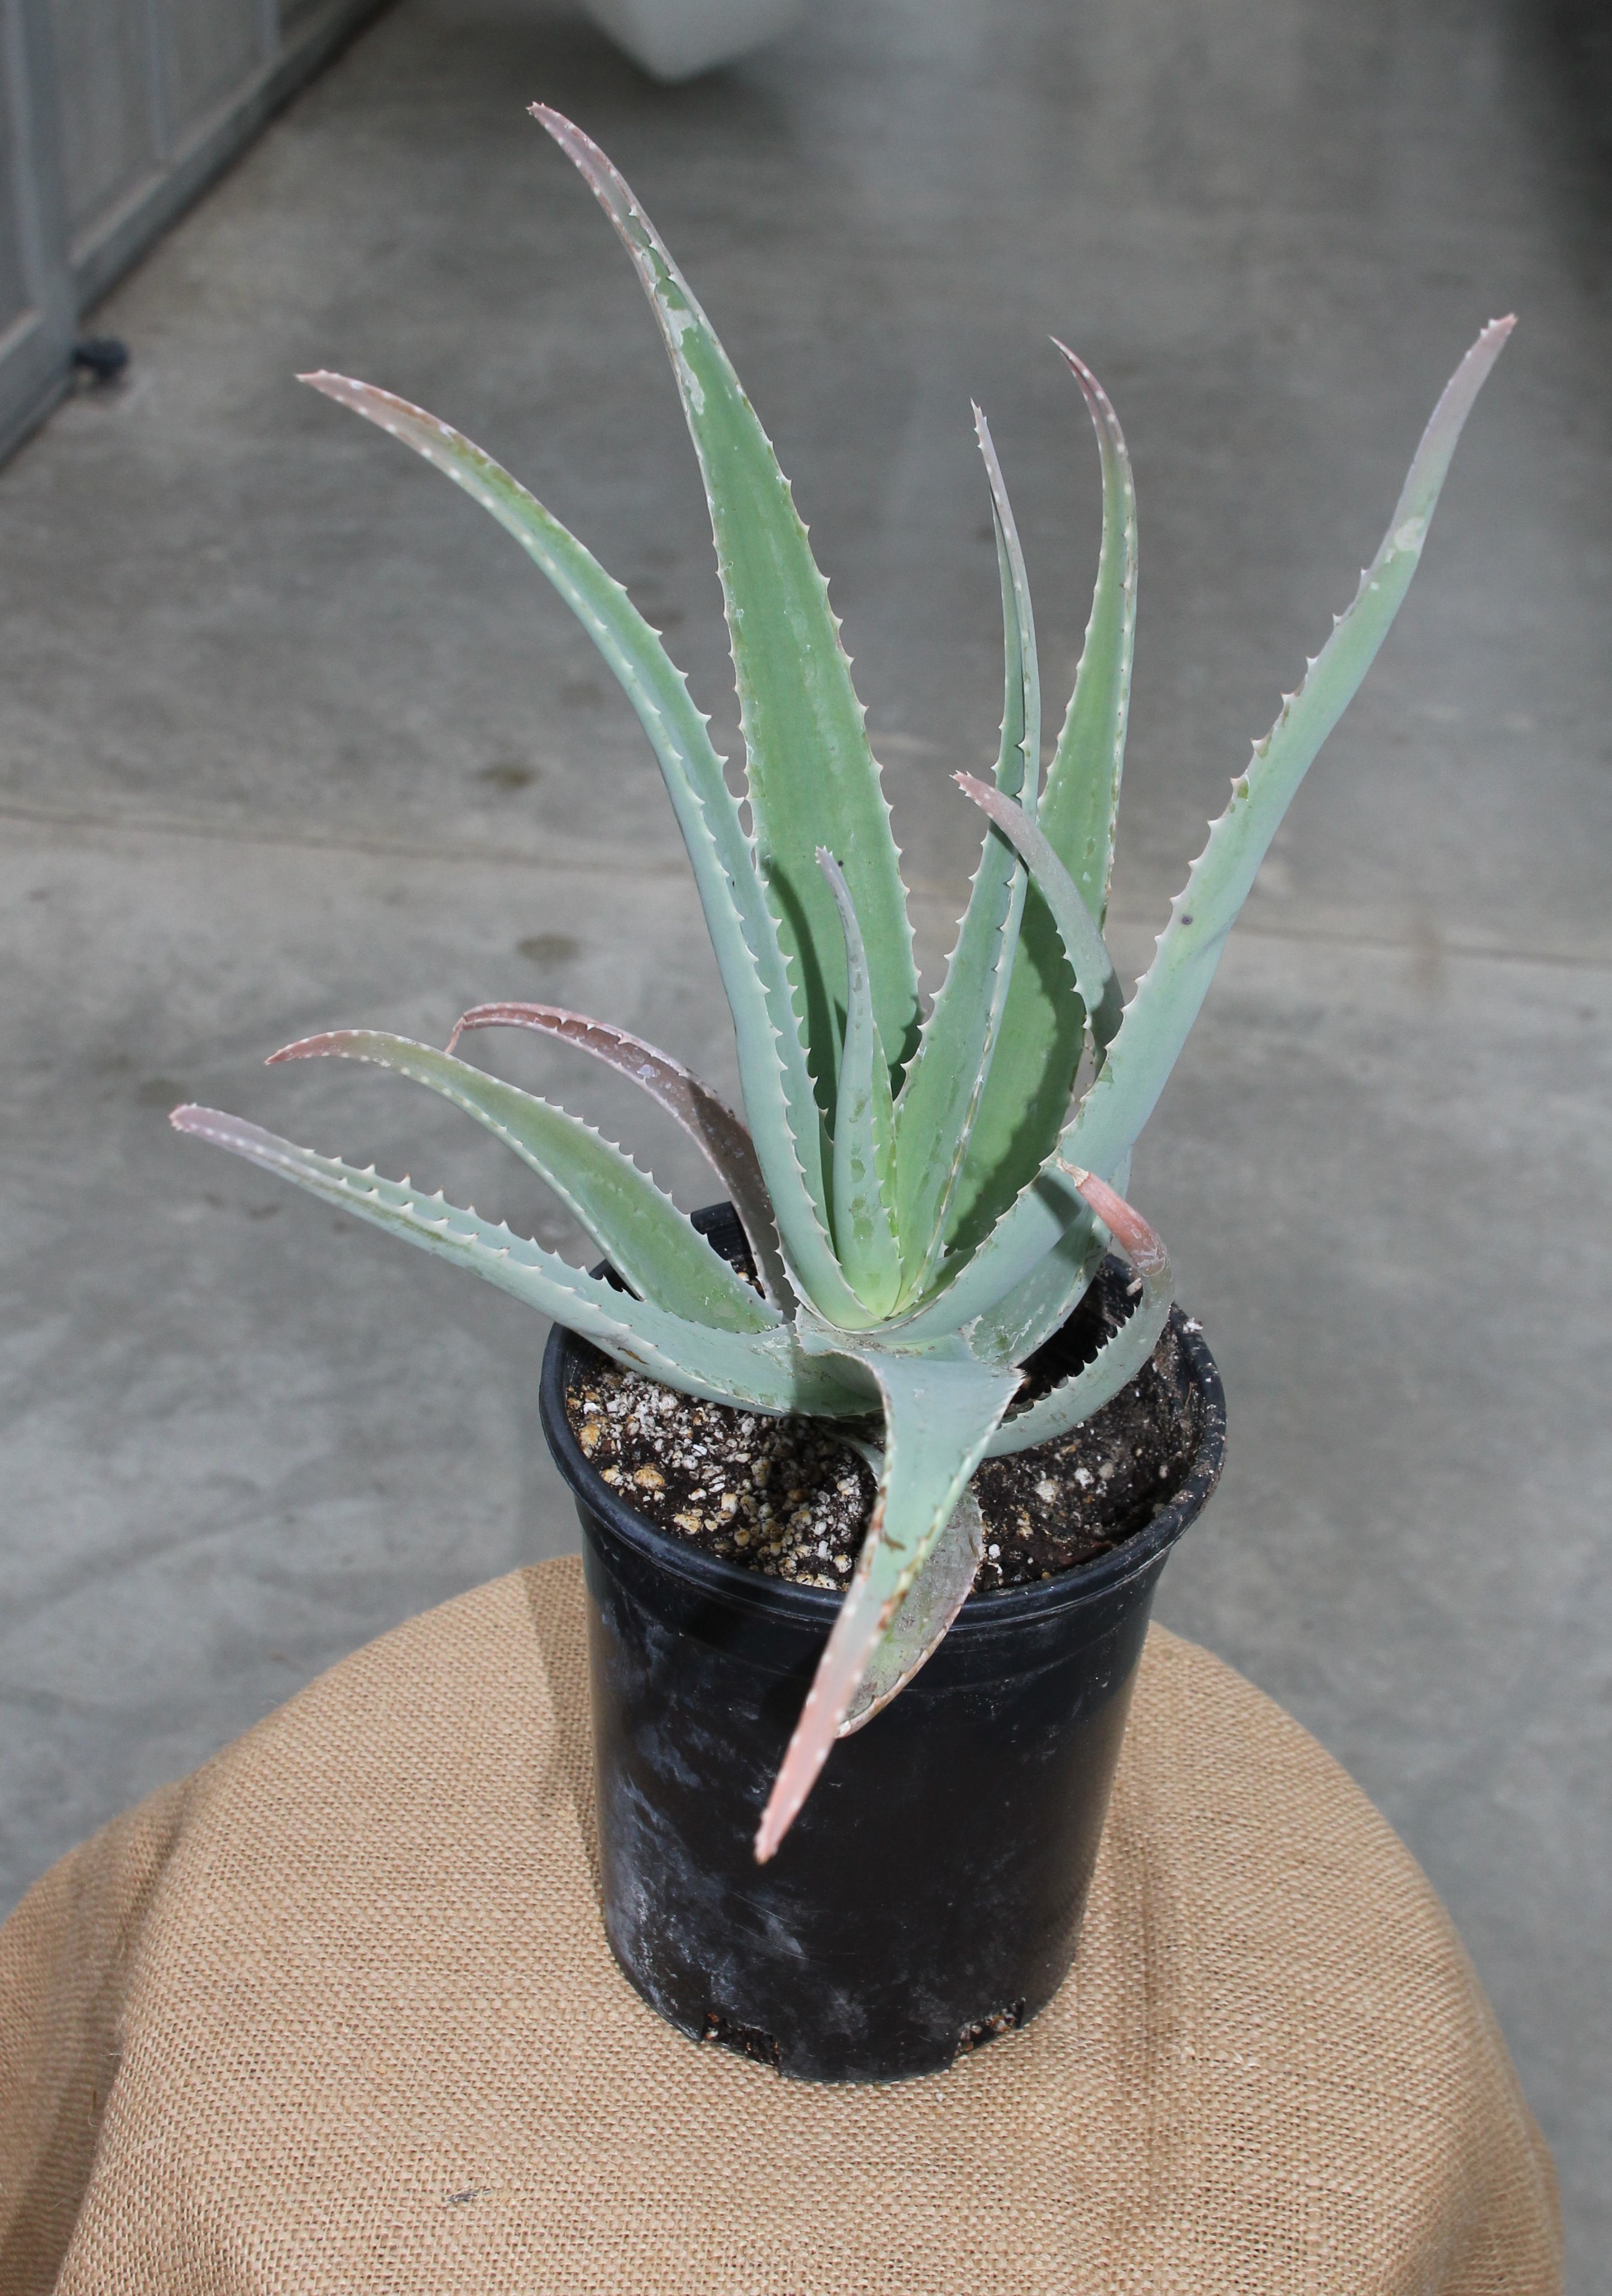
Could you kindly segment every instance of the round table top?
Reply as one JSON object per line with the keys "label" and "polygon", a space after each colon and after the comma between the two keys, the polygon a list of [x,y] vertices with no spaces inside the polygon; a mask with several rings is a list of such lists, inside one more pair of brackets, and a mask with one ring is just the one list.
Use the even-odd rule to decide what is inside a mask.
{"label": "round table top", "polygon": [[687,2039],[661,2023],[620,1977],[604,1939],[594,1876],[582,1578],[573,1559],[514,1574],[416,1620],[340,1664],[196,1774],[115,1823],[47,1874],[0,1932],[0,2282],[11,2296],[292,2295],[505,2296],[1108,2296],[1108,2292],[1549,2296],[1560,2284],[1551,2169],[1469,1964],[1424,1876],[1359,1791],[1295,1722],[1207,1652],[1156,1628],[1149,1637],[1075,1973],[1044,2014],[933,2079],[894,2087],[819,2089]]}

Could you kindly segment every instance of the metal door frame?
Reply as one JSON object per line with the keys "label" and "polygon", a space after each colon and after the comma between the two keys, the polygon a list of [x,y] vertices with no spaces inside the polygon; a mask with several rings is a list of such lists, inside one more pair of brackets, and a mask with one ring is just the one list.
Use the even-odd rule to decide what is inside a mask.
{"label": "metal door frame", "polygon": [[15,218],[26,308],[0,337],[0,462],[63,396],[70,379],[74,334],[79,316],[100,299],[297,90],[391,0],[327,0],[284,34],[278,0],[251,0],[256,29],[257,65],[208,112],[185,121],[174,120],[168,65],[152,12],[145,48],[160,148],[152,167],[107,216],[99,217],[76,247],[69,244],[60,130],[61,110],[48,0],[0,0],[0,212],[9,206]]}
{"label": "metal door frame", "polygon": [[0,0],[0,162],[7,176],[0,193],[14,219],[25,306],[0,337],[0,460],[47,414],[67,388],[78,300],[69,266],[57,135],[58,115],[47,0]]}

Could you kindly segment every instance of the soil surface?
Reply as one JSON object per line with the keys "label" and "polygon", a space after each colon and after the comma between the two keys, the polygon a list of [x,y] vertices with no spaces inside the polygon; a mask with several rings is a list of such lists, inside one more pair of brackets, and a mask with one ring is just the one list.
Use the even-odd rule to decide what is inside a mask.
{"label": "soil surface", "polygon": [[[799,1584],[836,1589],[846,1582],[862,1542],[876,1494],[868,1464],[818,1418],[775,1418],[697,1400],[615,1365],[579,1341],[566,1412],[583,1454],[605,1481],[659,1529],[718,1556]],[[983,1462],[973,1480],[986,1527],[986,1548],[975,1587],[982,1590],[1046,1578],[1108,1551],[1149,1522],[1181,1486],[1195,1450],[1198,1428],[1174,1318],[1147,1365],[1117,1397],[1070,1433],[1028,1450]],[[1025,1403],[1079,1367],[1128,1311],[1126,1270],[1112,1260],[1073,1317],[1030,1363]]]}

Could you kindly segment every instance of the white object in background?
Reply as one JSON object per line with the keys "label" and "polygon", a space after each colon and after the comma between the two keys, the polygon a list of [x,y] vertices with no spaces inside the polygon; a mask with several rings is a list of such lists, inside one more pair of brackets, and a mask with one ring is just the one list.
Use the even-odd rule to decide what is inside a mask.
{"label": "white object in background", "polygon": [[665,82],[677,82],[735,59],[786,30],[802,12],[805,0],[583,0],[588,13],[604,33],[652,76]]}

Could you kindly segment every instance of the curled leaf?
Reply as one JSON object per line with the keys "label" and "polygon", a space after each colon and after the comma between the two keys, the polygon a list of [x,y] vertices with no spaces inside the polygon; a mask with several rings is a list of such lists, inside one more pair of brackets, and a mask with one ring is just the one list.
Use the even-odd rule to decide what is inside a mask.
{"label": "curled leaf", "polygon": [[981,808],[1014,846],[1032,873],[1053,916],[1099,1053],[1110,1041],[1120,1025],[1122,997],[1117,976],[1100,931],[1073,879],[1039,825],[1005,793],[963,772],[954,776],[959,787]]}
{"label": "curled leaf", "polygon": [[751,1136],[742,1121],[711,1088],[673,1057],[628,1031],[556,1006],[533,1003],[490,1003],[470,1009],[456,1022],[447,1048],[451,1054],[463,1033],[495,1027],[517,1027],[557,1038],[588,1053],[641,1087],[676,1120],[704,1154],[738,1214],[767,1297],[777,1303],[792,1296],[779,1249],[772,1208]]}
{"label": "curled leaf", "polygon": [[1065,1163],[1060,1167],[1110,1234],[1128,1255],[1135,1270],[1137,1296],[1129,1316],[1104,1341],[1093,1359],[1000,1426],[986,1448],[988,1457],[1015,1453],[1056,1439],[1090,1417],[1127,1386],[1149,1359],[1167,1322],[1172,1300],[1173,1277],[1164,1244],[1146,1219],[1113,1188],[1093,1174]]}

